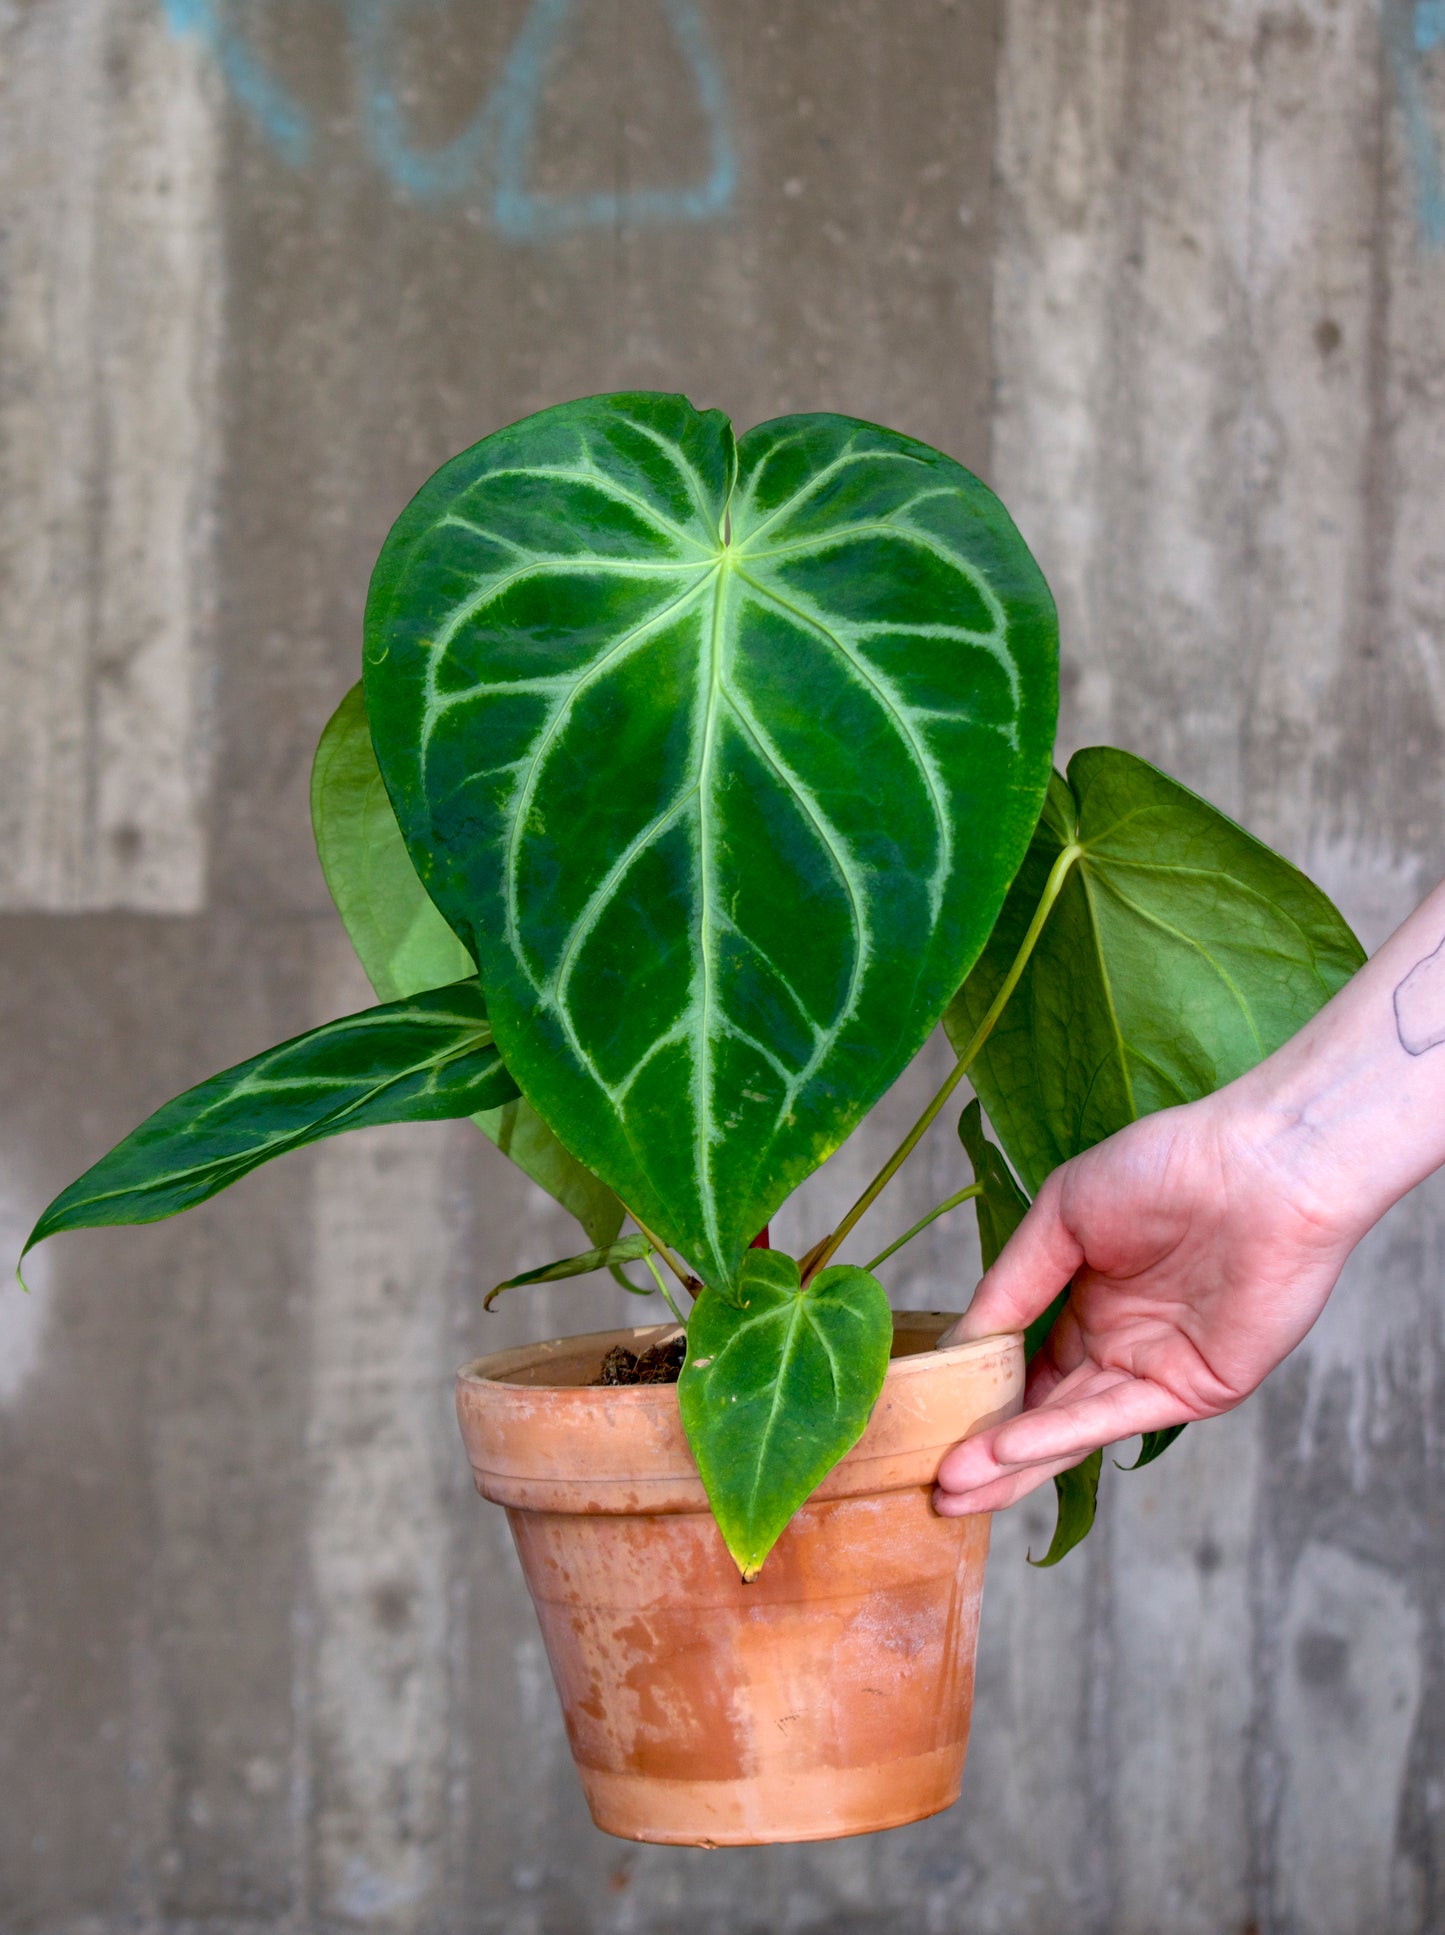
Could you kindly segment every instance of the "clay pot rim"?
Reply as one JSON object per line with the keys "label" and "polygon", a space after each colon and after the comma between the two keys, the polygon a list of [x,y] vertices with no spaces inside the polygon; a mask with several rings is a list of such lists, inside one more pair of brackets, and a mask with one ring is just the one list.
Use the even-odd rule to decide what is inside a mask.
{"label": "clay pot rim", "polygon": [[[515,1381],[511,1373],[535,1370],[550,1355],[573,1357],[581,1352],[626,1338],[631,1348],[644,1348],[681,1333],[683,1327],[673,1321],[644,1326],[621,1327],[537,1341],[477,1357],[457,1369],[456,1384],[481,1387],[502,1385],[535,1393],[547,1391],[565,1392],[570,1400],[607,1404],[621,1400],[636,1404],[663,1405],[676,1402],[676,1383],[613,1386],[569,1383],[539,1383],[534,1376]],[[938,1345],[891,1358],[888,1369],[888,1384],[937,1368],[940,1356],[960,1362],[1019,1347],[1018,1333],[1002,1332],[944,1347]],[[893,1311],[895,1321],[945,1318],[956,1323],[959,1313],[900,1309]]]}

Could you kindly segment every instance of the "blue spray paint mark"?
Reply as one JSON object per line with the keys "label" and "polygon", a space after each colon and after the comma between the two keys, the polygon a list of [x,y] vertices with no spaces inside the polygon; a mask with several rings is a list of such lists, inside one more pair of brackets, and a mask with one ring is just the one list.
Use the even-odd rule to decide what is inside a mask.
{"label": "blue spray paint mark", "polygon": [[500,232],[517,239],[535,239],[572,230],[628,224],[704,221],[728,208],[736,185],[736,164],[728,134],[725,95],[696,5],[690,0],[666,0],[666,14],[695,83],[708,128],[709,169],[694,186],[597,193],[554,199],[537,196],[528,186],[547,67],[574,11],[575,0],[537,0],[513,47],[491,104],[498,114],[497,182],[493,209]]}
{"label": "blue spray paint mark", "polygon": [[1445,0],[1417,0],[1414,23],[1414,40],[1416,49],[1421,53],[1428,53],[1445,42]]}
{"label": "blue spray paint mark", "polygon": [[233,95],[254,119],[278,153],[293,167],[305,166],[311,150],[312,130],[309,116],[278,81],[265,70],[244,40],[225,26],[218,11],[222,0],[162,0],[167,21],[176,34],[196,36],[213,56]]}
{"label": "blue spray paint mark", "polygon": [[1445,42],[1445,0],[1417,0],[1410,15],[1386,16],[1407,147],[1414,176],[1418,217],[1424,240],[1433,248],[1445,248],[1445,173],[1442,169],[1440,141],[1432,121],[1422,68],[1423,58]]}
{"label": "blue spray paint mark", "polygon": [[[439,202],[469,196],[491,175],[493,219],[499,231],[512,240],[533,242],[580,230],[628,225],[703,222],[726,211],[736,191],[737,167],[729,133],[726,95],[696,0],[663,0],[664,12],[697,91],[707,130],[707,171],[691,185],[551,197],[539,195],[530,186],[547,71],[576,13],[577,0],[533,0],[497,84],[462,131],[442,147],[419,149],[409,139],[405,113],[392,84],[389,56],[396,23],[414,6],[436,0],[346,0],[359,73],[363,125],[371,154],[389,181],[416,200]],[[210,50],[234,95],[284,160],[296,168],[305,165],[312,147],[312,120],[221,18],[227,0],[161,0],[173,30],[197,36]]]}
{"label": "blue spray paint mark", "polygon": [[391,85],[389,62],[393,16],[405,15],[415,0],[350,0],[348,11],[356,46],[365,131],[372,155],[389,180],[417,200],[456,199],[474,190],[491,163],[497,109],[494,95],[483,102],[470,123],[445,146],[420,150],[413,147],[407,135],[406,117]]}

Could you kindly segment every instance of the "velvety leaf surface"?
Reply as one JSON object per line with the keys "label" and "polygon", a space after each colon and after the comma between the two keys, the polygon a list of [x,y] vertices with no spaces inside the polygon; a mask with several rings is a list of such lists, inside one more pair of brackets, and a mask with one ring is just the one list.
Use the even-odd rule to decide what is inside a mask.
{"label": "velvety leaf surface", "polygon": [[[506,1290],[540,1283],[558,1281],[645,1258],[652,1247],[648,1239],[639,1234],[632,1234],[605,1246],[518,1274],[496,1285],[484,1298],[484,1308],[490,1308],[497,1297]],[[638,1294],[650,1294],[651,1286]]]}
{"label": "velvety leaf surface", "polygon": [[886,1292],[876,1279],[855,1266],[830,1266],[802,1289],[798,1262],[780,1251],[749,1250],[741,1270],[737,1304],[714,1288],[704,1288],[689,1318],[687,1357],[678,1387],[683,1422],[719,1528],[745,1580],[753,1578],[795,1511],[862,1434],[887,1370],[894,1333]]}
{"label": "velvety leaf surface", "polygon": [[1074,755],[1066,784],[1056,778],[1037,832],[990,942],[945,1019],[957,1048],[971,1037],[1013,959],[1051,866],[1069,840],[1081,848],[1022,978],[970,1074],[1011,1162],[1031,1192],[1055,1166],[1146,1113],[1203,1096],[1244,1072],[1288,1039],[1341,987],[1364,959],[1363,950],[1327,897],[1298,870],[1193,793],[1139,758],[1115,749],[1092,748]]}
{"label": "velvety leaf surface", "polygon": [[159,1220],[199,1203],[277,1155],[340,1132],[377,1124],[457,1118],[503,1101],[516,1090],[496,1050],[479,984],[475,978],[331,1022],[222,1072],[165,1104],[53,1201],[32,1232],[25,1249],[61,1230]]}
{"label": "velvety leaf surface", "polygon": [[399,519],[379,559],[368,604],[365,686],[377,752],[412,858],[431,896],[479,958],[500,1046],[524,1093],[569,1149],[713,1283],[734,1287],[747,1242],[796,1185],[839,1144],[917,1051],[983,943],[1032,830],[1047,780],[1056,706],[1056,621],[1044,581],[999,503],[970,473],[929,447],[851,418],[802,416],[760,425],[735,446],[728,420],[672,395],[598,397],[544,412],[487,439],[443,468]]}
{"label": "velvety leaf surface", "polygon": [[[425,891],[408,854],[376,761],[360,683],[345,696],[323,733],[312,770],[311,807],[317,849],[329,890],[379,1000],[389,1001],[454,982],[476,971],[471,958]],[[575,1216],[595,1245],[608,1245],[620,1229],[623,1211],[614,1193],[569,1154],[533,1109],[519,1095],[499,1108],[480,1112],[472,1119],[510,1159]]]}

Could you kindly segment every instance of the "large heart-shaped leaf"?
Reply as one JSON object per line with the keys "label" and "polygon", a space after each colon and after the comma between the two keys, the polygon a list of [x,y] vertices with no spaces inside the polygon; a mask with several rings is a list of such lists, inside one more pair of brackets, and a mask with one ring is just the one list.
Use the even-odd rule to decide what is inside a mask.
{"label": "large heart-shaped leaf", "polygon": [[683,1423],[719,1527],[745,1581],[753,1579],[794,1512],[861,1435],[887,1372],[894,1326],[886,1294],[875,1278],[856,1266],[830,1266],[802,1287],[798,1262],[780,1251],[749,1250],[741,1269],[737,1304],[713,1288],[704,1288],[689,1319],[687,1356],[678,1387]]}
{"label": "large heart-shaped leaf", "polygon": [[[380,1000],[387,1001],[452,983],[476,970],[474,962],[425,891],[412,864],[377,766],[360,683],[345,696],[322,734],[312,771],[311,806],[317,849],[328,887],[362,964]],[[520,1094],[500,1107],[480,1112],[472,1119],[507,1156],[578,1219],[596,1246],[612,1244],[624,1216],[616,1195],[571,1156]]]}
{"label": "large heart-shaped leaf", "polygon": [[1365,953],[1329,899],[1297,869],[1186,788],[1132,754],[1095,747],[1074,755],[1066,782],[1055,775],[1035,837],[988,945],[945,1018],[951,1040],[960,1049],[972,1036],[1004,979],[1056,858],[1070,845],[1079,853],[1014,993],[969,1072],[1005,1150],[1030,1192],[1054,1167],[1146,1113],[1201,1097],[1246,1071],[1295,1033],[1352,976]]}
{"label": "large heart-shaped leaf", "polygon": [[271,1158],[343,1131],[385,1123],[452,1119],[498,1104],[516,1091],[495,1047],[480,986],[475,978],[333,1021],[224,1071],[165,1104],[48,1205],[24,1247],[64,1230],[159,1220],[206,1200]]}
{"label": "large heart-shaped leaf", "polygon": [[1056,623],[1046,585],[1000,504],[973,476],[925,444],[831,415],[777,420],[734,442],[726,418],[666,395],[592,398],[540,414],[487,439],[439,471],[397,523],[378,562],[368,603],[365,685],[379,762],[417,871],[456,932],[476,949],[502,1051],[525,1094],[570,1150],[715,1284],[735,1287],[746,1244],[796,1184],[834,1149],[917,1051],[984,941],[1034,826],[1047,777],[1056,706]]}

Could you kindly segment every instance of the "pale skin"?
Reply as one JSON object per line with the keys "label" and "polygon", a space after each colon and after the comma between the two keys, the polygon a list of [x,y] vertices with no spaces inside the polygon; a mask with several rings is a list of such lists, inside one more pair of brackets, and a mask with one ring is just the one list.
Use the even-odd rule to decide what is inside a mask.
{"label": "pale skin", "polygon": [[940,1468],[935,1504],[945,1516],[1002,1509],[1098,1448],[1140,1433],[1214,1417],[1242,1402],[1301,1341],[1320,1314],[1353,1247],[1395,1201],[1445,1162],[1445,886],[1443,882],[1348,984],[1300,1033],[1253,1071],[1202,1101],[1145,1118],[1053,1172],[946,1343],[1024,1329],[1073,1280],[1068,1303],[1030,1369],[1023,1413],[953,1448]]}

